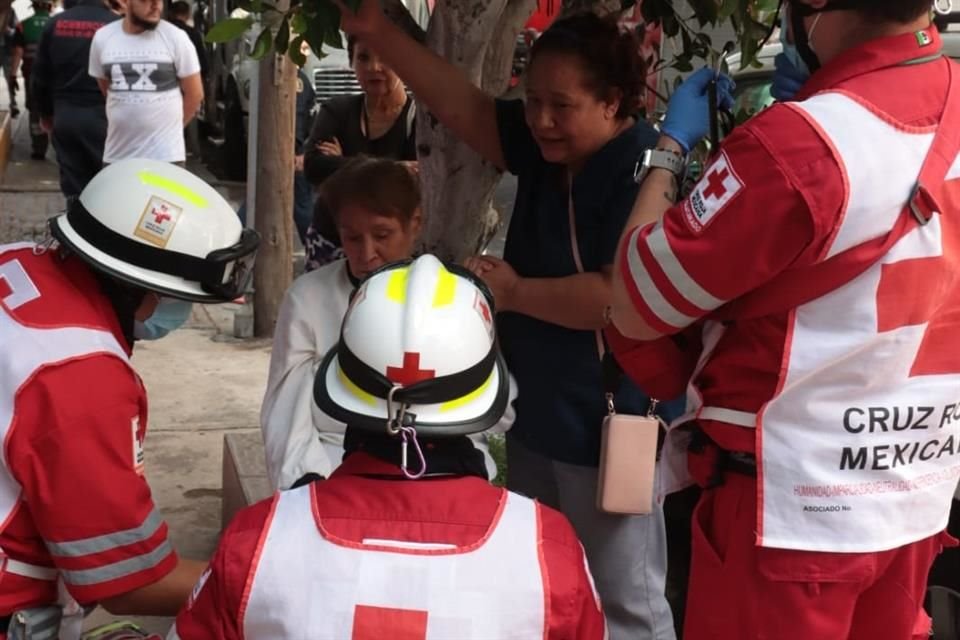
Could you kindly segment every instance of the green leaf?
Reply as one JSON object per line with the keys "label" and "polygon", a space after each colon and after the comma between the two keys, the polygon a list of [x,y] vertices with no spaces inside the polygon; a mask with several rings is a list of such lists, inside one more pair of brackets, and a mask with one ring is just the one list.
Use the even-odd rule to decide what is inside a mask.
{"label": "green leaf", "polygon": [[741,0],[723,0],[718,12],[718,20],[721,21],[725,20],[731,17],[738,8],[740,4]]}
{"label": "green leaf", "polygon": [[344,49],[344,43],[339,28],[339,18],[337,23],[329,26],[324,38],[324,44],[336,49]]}
{"label": "green leaf", "polygon": [[312,20],[308,21],[308,26],[306,31],[303,35],[304,39],[309,45],[313,52],[319,54],[322,50],[325,34],[325,30],[324,26],[320,21],[320,17],[318,16]]}
{"label": "green leaf", "polygon": [[214,25],[207,33],[205,39],[209,43],[225,43],[236,39],[243,35],[254,23],[254,18],[251,16],[241,18],[225,18]]}
{"label": "green leaf", "polygon": [[664,34],[669,37],[674,37],[678,35],[681,29],[679,21],[675,14],[662,17],[661,23],[662,29]]}
{"label": "green leaf", "polygon": [[293,32],[298,35],[303,34],[307,31],[307,19],[302,12],[294,13],[290,21],[290,27]]}
{"label": "green leaf", "polygon": [[672,66],[678,71],[684,73],[693,71],[694,67],[691,61],[688,57],[677,57],[674,62]]}
{"label": "green leaf", "polygon": [[273,40],[272,34],[270,28],[264,28],[259,35],[250,54],[251,59],[262,60],[267,56],[272,48]]}
{"label": "green leaf", "polygon": [[304,34],[306,40],[315,54],[320,55],[324,44],[335,48],[342,49],[343,45],[339,30],[340,14],[338,9],[328,0],[320,0],[317,5],[317,11],[316,16],[307,21],[307,28]]}
{"label": "green leaf", "polygon": [[702,26],[706,24],[716,24],[719,9],[716,0],[688,0],[688,3],[694,11],[695,15]]}
{"label": "green leaf", "polygon": [[315,16],[317,12],[317,7],[319,0],[302,0],[299,6],[300,10],[299,13],[309,18],[311,18]]}
{"label": "green leaf", "polygon": [[278,54],[282,54],[286,52],[288,48],[290,37],[290,30],[288,16],[284,16],[277,30],[274,40],[274,48]]}

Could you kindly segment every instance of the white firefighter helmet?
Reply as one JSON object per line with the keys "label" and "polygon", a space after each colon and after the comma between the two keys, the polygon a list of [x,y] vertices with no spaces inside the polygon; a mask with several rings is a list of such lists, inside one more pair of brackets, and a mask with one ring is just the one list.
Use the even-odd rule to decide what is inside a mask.
{"label": "white firefighter helmet", "polygon": [[126,159],[106,167],[93,178],[67,212],[50,221],[51,232],[56,239],[96,269],[135,286],[171,297],[200,302],[231,300],[242,294],[250,276],[259,237],[253,230],[244,230],[231,206],[215,189],[189,171],[174,164],[145,159]]}
{"label": "white firefighter helmet", "polygon": [[508,398],[509,378],[495,339],[492,298],[483,283],[461,267],[446,266],[430,254],[415,260],[390,264],[368,276],[357,288],[343,321],[340,340],[327,354],[317,374],[314,387],[315,401],[326,414],[351,426],[395,434],[395,426],[409,426],[426,436],[462,435],[482,431],[494,425],[504,413]]}

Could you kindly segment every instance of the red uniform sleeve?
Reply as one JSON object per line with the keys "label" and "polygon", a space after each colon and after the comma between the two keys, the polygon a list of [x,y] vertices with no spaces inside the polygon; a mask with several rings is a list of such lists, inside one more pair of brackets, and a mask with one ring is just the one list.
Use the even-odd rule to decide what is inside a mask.
{"label": "red uniform sleeve", "polygon": [[261,538],[269,520],[276,497],[256,504],[239,512],[232,521],[224,533],[217,550],[207,569],[201,577],[184,607],[178,615],[168,640],[240,640],[243,636],[242,604],[244,599],[247,583],[252,579],[251,570],[261,545]]}
{"label": "red uniform sleeve", "polygon": [[175,568],[177,560],[169,542],[167,526],[155,508],[147,481],[142,474],[142,448],[146,416],[145,398],[139,381],[126,364],[114,356],[95,355],[42,370],[17,396],[15,418],[6,444],[11,473],[22,488],[23,500],[34,524],[72,596],[83,604],[133,591],[158,580]]}
{"label": "red uniform sleeve", "polygon": [[649,396],[655,398],[674,398],[683,394],[694,371],[701,352],[700,330],[698,326],[694,326],[680,333],[648,341],[633,340],[624,336],[612,324],[604,329],[604,335],[617,362],[628,377]]}
{"label": "red uniform sleeve", "polygon": [[567,519],[556,510],[537,504],[540,515],[544,567],[549,599],[547,640],[604,640],[606,636],[606,625],[598,595],[588,568],[584,551]]}
{"label": "red uniform sleeve", "polygon": [[829,146],[799,112],[786,105],[775,105],[732,133],[689,197],[668,211],[661,222],[629,232],[619,267],[636,310],[653,329],[670,335],[767,282],[786,269],[815,262],[839,221],[845,198],[846,188],[843,171]]}

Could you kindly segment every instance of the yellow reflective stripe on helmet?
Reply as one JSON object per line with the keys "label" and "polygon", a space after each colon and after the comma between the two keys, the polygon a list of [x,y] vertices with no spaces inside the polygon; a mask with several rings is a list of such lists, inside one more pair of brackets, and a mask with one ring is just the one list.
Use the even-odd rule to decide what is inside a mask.
{"label": "yellow reflective stripe on helmet", "polygon": [[442,266],[438,272],[438,281],[434,297],[433,304],[433,308],[439,308],[451,305],[454,301],[455,297],[457,282],[457,277],[444,268]]}
{"label": "yellow reflective stripe on helmet", "polygon": [[143,184],[153,186],[164,189],[181,197],[197,207],[204,208],[208,206],[207,200],[202,196],[183,185],[162,175],[146,171],[139,171],[138,175]]}
{"label": "yellow reflective stripe on helmet", "polygon": [[405,267],[391,271],[386,289],[386,294],[389,299],[400,304],[406,303],[407,285],[407,280],[409,268]]}
{"label": "yellow reflective stripe on helmet", "polygon": [[376,398],[371,394],[367,393],[350,380],[338,365],[337,370],[338,377],[347,390],[359,399],[365,403],[374,406],[377,404]]}
{"label": "yellow reflective stripe on helmet", "polygon": [[447,412],[462,407],[478,398],[490,385],[493,379],[493,374],[492,372],[489,378],[476,390],[460,398],[443,403],[440,407],[440,412]]}

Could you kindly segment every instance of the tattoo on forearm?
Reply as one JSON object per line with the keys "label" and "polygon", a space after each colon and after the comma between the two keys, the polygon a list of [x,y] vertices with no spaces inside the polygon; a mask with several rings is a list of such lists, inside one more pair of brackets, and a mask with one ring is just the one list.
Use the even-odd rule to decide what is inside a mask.
{"label": "tattoo on forearm", "polygon": [[676,176],[671,176],[671,184],[669,190],[665,191],[663,195],[669,202],[673,203],[677,203],[679,189],[678,182]]}

